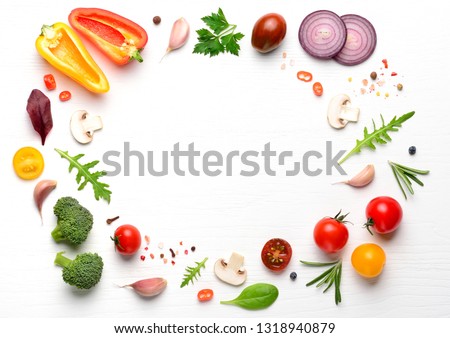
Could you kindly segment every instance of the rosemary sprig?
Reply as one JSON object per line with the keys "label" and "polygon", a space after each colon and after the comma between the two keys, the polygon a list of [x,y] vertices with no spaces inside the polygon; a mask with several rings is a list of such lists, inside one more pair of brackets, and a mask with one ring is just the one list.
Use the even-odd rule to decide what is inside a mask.
{"label": "rosemary sprig", "polygon": [[414,192],[412,185],[412,181],[416,183],[421,186],[424,186],[424,184],[416,175],[426,175],[431,171],[427,170],[422,170],[409,167],[390,161],[388,162],[392,169],[395,178],[406,200],[407,199],[407,195],[405,190],[404,185],[412,196]]}
{"label": "rosemary sprig", "polygon": [[300,262],[306,265],[315,267],[332,266],[320,275],[306,284],[306,286],[310,286],[317,283],[316,287],[319,287],[327,283],[327,286],[322,293],[324,293],[330,289],[334,283],[335,287],[335,302],[337,306],[342,300],[340,289],[342,270],[342,260],[339,260],[325,263],[304,261],[300,260]]}
{"label": "rosemary sprig", "polygon": [[201,268],[205,268],[205,264],[208,259],[208,257],[207,257],[200,262],[195,262],[196,266],[194,267],[188,267],[185,269],[186,273],[184,274],[184,278],[180,286],[180,288],[182,288],[187,285],[188,285],[190,281],[193,285],[194,279],[197,280],[198,276],[201,276],[200,272]]}

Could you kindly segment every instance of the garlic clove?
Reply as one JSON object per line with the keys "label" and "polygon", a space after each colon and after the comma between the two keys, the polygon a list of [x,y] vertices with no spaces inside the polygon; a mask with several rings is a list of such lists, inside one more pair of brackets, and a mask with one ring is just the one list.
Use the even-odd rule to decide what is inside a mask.
{"label": "garlic clove", "polygon": [[148,278],[150,279],[145,279],[137,281],[133,283],[121,286],[119,287],[129,287],[133,289],[136,293],[143,297],[153,297],[158,295],[163,292],[167,285],[167,281],[163,278]]}
{"label": "garlic clove", "polygon": [[42,207],[43,203],[47,197],[50,193],[52,191],[56,188],[57,184],[57,181],[53,180],[40,180],[35,187],[34,192],[33,194],[35,203],[40,215],[42,221]]}
{"label": "garlic clove", "polygon": [[161,62],[167,54],[174,50],[181,48],[187,41],[190,31],[190,26],[188,22],[182,17],[174,22],[171,32],[168,45],[166,52],[163,56],[160,61]]}
{"label": "garlic clove", "polygon": [[372,182],[374,178],[375,174],[375,168],[373,164],[369,164],[360,172],[351,179],[347,181],[341,182],[354,187],[362,187],[366,186]]}

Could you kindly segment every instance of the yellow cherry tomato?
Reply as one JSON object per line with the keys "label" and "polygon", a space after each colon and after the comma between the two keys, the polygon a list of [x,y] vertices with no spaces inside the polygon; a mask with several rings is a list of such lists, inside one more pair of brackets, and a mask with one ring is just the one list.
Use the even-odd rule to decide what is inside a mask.
{"label": "yellow cherry tomato", "polygon": [[351,261],[354,268],[361,276],[368,278],[372,278],[378,276],[383,270],[386,260],[386,256],[384,251],[379,245],[371,243],[366,243],[357,247],[353,252],[351,257]]}
{"label": "yellow cherry tomato", "polygon": [[16,173],[19,177],[25,180],[31,180],[35,179],[41,175],[44,169],[44,160],[42,154],[36,149],[32,147],[23,147],[16,152],[13,159],[13,166]]}

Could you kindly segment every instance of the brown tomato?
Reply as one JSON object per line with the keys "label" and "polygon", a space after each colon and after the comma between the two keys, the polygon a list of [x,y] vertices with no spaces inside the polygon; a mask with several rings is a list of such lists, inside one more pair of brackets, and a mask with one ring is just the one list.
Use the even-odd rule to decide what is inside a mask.
{"label": "brown tomato", "polygon": [[281,43],[285,37],[287,28],[285,19],[281,15],[274,13],[270,13],[260,17],[255,24],[253,29],[251,42],[253,47],[258,51],[262,53],[267,53],[277,48]]}

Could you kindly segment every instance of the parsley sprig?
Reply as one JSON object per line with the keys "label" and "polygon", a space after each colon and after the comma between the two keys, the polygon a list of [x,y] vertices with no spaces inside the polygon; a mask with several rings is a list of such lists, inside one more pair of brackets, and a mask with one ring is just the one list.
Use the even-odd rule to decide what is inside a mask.
{"label": "parsley sprig", "polygon": [[221,8],[219,8],[217,13],[213,13],[209,16],[206,16],[200,19],[210,28],[210,30],[203,28],[196,31],[199,36],[197,38],[199,42],[194,47],[193,53],[208,55],[211,57],[227,52],[234,55],[239,56],[240,47],[238,43],[245,35],[241,33],[235,33],[237,26],[234,24],[229,24]]}

